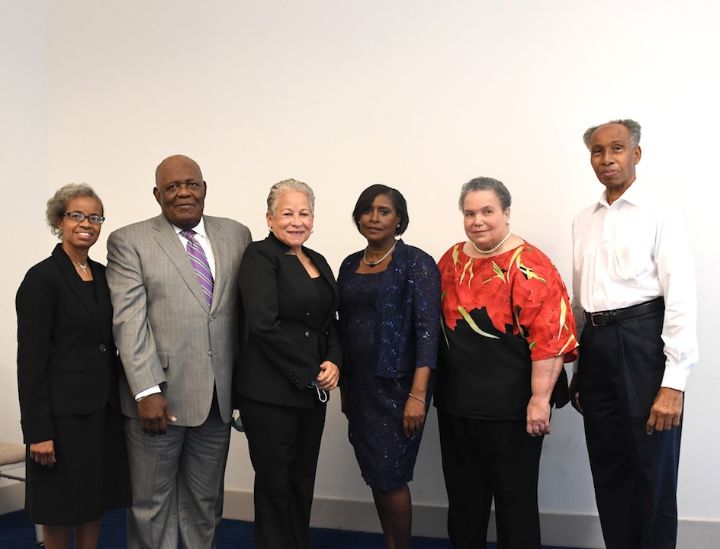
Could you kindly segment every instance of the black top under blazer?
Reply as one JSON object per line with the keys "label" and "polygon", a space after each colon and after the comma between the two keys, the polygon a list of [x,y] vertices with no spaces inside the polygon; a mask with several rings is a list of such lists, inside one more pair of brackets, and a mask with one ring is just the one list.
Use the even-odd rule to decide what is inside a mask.
{"label": "black top under blazer", "polygon": [[297,257],[288,253],[289,247],[271,234],[264,240],[251,243],[246,249],[239,271],[240,292],[248,331],[234,375],[234,389],[236,397],[245,397],[272,404],[297,407],[312,407],[317,396],[315,391],[307,385],[318,376],[320,363],[328,360],[340,367],[342,355],[337,327],[338,290],[332,271],[323,256],[303,246],[303,252],[310,258],[332,290],[333,305],[322,318],[312,318],[309,304],[318,298],[315,283]]}
{"label": "black top under blazer", "polygon": [[88,264],[93,274],[96,300],[91,300],[70,259],[58,243],[50,257],[32,267],[27,273],[17,292],[16,305],[18,324],[17,370],[21,420],[25,444],[55,439],[52,416],[92,414],[101,410],[109,403],[118,407],[118,374],[120,366],[112,336],[112,308],[103,265],[88,259]]}

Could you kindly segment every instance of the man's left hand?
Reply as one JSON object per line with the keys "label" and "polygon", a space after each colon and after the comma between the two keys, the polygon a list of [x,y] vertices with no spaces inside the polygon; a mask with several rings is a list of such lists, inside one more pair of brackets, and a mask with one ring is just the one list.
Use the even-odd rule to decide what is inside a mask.
{"label": "man's left hand", "polygon": [[646,425],[646,431],[649,436],[655,431],[663,431],[670,430],[680,425],[680,419],[682,414],[684,393],[678,390],[666,387],[661,387],[658,392],[651,408],[649,418]]}

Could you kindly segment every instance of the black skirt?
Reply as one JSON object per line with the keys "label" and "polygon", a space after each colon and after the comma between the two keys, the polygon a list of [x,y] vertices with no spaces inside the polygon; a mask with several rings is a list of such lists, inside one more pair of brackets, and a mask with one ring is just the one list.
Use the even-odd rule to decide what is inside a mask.
{"label": "black skirt", "polygon": [[33,522],[39,524],[63,526],[76,526],[99,519],[109,509],[130,506],[131,496],[126,448],[122,416],[119,409],[107,405],[105,409],[89,416],[54,416],[56,462],[52,468],[41,466],[30,459],[28,449],[26,461],[26,510]]}

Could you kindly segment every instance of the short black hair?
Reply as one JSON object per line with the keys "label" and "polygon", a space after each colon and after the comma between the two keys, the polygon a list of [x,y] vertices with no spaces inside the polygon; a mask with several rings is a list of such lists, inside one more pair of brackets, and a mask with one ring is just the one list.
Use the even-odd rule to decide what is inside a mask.
{"label": "short black hair", "polygon": [[385,195],[390,199],[397,214],[400,218],[399,228],[396,229],[396,235],[400,235],[404,233],[409,224],[409,217],[406,200],[400,191],[382,184],[374,184],[365,189],[360,195],[352,213],[352,217],[357,228],[361,216],[363,212],[369,210],[373,202],[378,195]]}

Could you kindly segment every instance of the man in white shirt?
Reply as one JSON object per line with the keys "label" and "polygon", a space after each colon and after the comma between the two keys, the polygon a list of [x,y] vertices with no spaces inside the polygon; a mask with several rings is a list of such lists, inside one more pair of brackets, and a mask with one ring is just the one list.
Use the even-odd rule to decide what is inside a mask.
{"label": "man in white shirt", "polygon": [[177,549],[179,540],[185,548],[208,549],[215,546],[215,530],[221,519],[223,478],[230,436],[232,370],[238,354],[241,321],[237,277],[242,254],[251,240],[249,229],[234,220],[203,215],[207,188],[198,164],[187,156],[175,155],[162,160],[156,171],[156,187],[152,190],[162,212],[159,216],[115,230],[109,237],[107,277],[113,304],[113,334],[126,373],[120,384],[120,395],[125,424],[133,502],[128,518],[128,548],[133,549]]}
{"label": "man in white shirt", "polygon": [[659,204],[647,182],[636,182],[636,166],[641,159],[640,125],[632,120],[619,120],[587,129],[584,136],[593,169],[605,189],[598,202],[581,212],[573,222],[573,293],[580,340],[580,360],[570,388],[573,404],[584,415],[585,433],[603,534],[608,549],[667,549],[676,547],[677,521],[676,494],[684,392],[689,371],[697,361],[695,282],[692,257],[683,227],[677,223],[677,210]]}

